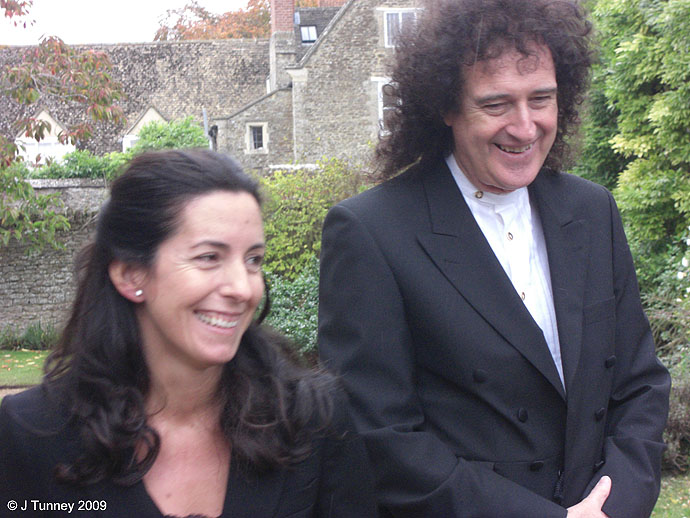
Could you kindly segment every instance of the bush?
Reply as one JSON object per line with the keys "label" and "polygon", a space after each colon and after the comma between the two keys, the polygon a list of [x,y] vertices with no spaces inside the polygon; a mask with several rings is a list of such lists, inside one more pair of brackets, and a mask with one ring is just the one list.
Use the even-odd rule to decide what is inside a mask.
{"label": "bush", "polygon": [[293,171],[277,171],[271,175],[260,179],[265,198],[264,209],[264,228],[268,245],[265,266],[266,271],[290,279],[295,279],[299,272],[308,267],[314,256],[319,257],[322,225],[328,209],[336,203],[359,192],[363,186],[362,176],[351,170],[346,163],[335,159],[319,162],[317,170],[297,169]]}
{"label": "bush", "polygon": [[44,327],[40,322],[29,325],[22,333],[16,327],[5,327],[0,332],[0,350],[15,350],[19,349],[40,350],[47,350],[52,349],[59,339],[59,333],[54,326],[49,325]]}
{"label": "bush", "polygon": [[670,401],[669,416],[664,434],[664,441],[667,446],[663,459],[663,469],[678,472],[686,472],[690,466],[690,366],[684,361],[671,369],[672,375],[672,387]]}
{"label": "bush", "polygon": [[160,122],[156,121],[146,124],[141,130],[139,134],[139,139],[130,151],[135,154],[151,150],[181,148],[196,148],[203,147],[208,148],[209,142],[205,135],[202,127],[195,123],[192,117],[187,118],[175,121],[167,122]]}
{"label": "bush", "polygon": [[54,161],[46,165],[36,169],[30,173],[30,178],[85,178],[110,180],[117,176],[121,167],[126,160],[126,154],[118,153],[112,153],[101,157],[94,154],[87,150],[78,150],[73,152],[66,154],[61,161]]}
{"label": "bush", "polygon": [[319,263],[316,257],[312,255],[307,267],[298,274],[293,281],[273,275],[267,273],[267,280],[270,287],[270,293],[272,301],[271,311],[266,323],[288,337],[294,342],[300,354],[308,360],[315,360],[316,352],[318,313]]}
{"label": "bush", "polygon": [[133,147],[124,153],[112,152],[99,157],[87,150],[79,150],[66,154],[61,161],[55,161],[30,171],[26,165],[15,166],[23,176],[33,178],[84,178],[113,180],[121,173],[128,162],[136,155],[144,151],[162,149],[208,147],[208,141],[204,135],[203,129],[196,124],[191,117],[182,120],[167,122],[152,122],[145,125],[140,132],[138,141]]}

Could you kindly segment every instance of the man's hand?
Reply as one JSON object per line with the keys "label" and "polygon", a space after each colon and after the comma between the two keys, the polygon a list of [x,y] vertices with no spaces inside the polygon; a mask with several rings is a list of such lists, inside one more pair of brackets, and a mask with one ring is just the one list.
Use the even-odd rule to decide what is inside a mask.
{"label": "man's hand", "polygon": [[608,497],[611,489],[612,482],[608,476],[603,476],[592,490],[588,496],[579,503],[569,508],[568,507],[567,518],[609,518],[601,509],[603,505]]}

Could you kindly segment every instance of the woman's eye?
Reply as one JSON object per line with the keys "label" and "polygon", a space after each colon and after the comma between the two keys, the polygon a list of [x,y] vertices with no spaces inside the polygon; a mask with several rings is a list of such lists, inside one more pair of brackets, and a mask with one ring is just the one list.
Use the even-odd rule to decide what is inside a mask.
{"label": "woman's eye", "polygon": [[206,263],[209,264],[217,261],[218,259],[218,254],[214,253],[207,253],[198,256],[194,259],[202,263]]}
{"label": "woman's eye", "polygon": [[247,258],[247,264],[250,271],[259,271],[263,263],[264,255],[252,255]]}

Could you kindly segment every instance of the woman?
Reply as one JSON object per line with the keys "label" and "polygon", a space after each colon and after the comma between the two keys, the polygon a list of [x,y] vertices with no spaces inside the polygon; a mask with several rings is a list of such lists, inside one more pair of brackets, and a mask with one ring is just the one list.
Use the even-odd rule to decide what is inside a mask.
{"label": "woman", "polygon": [[[82,515],[148,517],[174,516],[215,517],[363,517],[375,515],[366,457],[361,441],[347,430],[346,420],[332,400],[333,379],[324,373],[310,371],[289,360],[281,341],[258,326],[269,309],[261,268],[265,248],[257,186],[231,159],[209,151],[167,151],[144,154],[134,159],[125,173],[113,183],[110,199],[101,210],[95,240],[80,257],[80,280],[73,309],[58,346],[48,358],[43,385],[3,400],[0,413],[0,505],[36,516]],[[266,301],[258,319],[253,320],[263,297]]]}

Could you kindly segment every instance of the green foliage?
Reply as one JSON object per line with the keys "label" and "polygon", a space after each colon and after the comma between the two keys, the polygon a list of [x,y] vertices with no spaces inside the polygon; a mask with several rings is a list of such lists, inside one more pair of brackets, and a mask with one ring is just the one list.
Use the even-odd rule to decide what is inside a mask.
{"label": "green foliage", "polygon": [[87,150],[79,150],[66,154],[63,159],[31,170],[26,169],[26,176],[33,178],[86,178],[111,180],[117,177],[123,170],[126,165],[135,155],[145,151],[152,150],[174,148],[206,147],[208,143],[203,130],[189,117],[184,119],[165,123],[156,121],[149,123],[143,127],[139,135],[140,139],[131,149],[124,153],[114,152],[99,156],[95,155]]}
{"label": "green foliage", "polygon": [[147,124],[142,128],[139,134],[139,139],[130,151],[134,154],[138,154],[144,151],[162,149],[208,147],[208,140],[205,135],[202,127],[195,123],[192,117],[187,118],[175,121],[167,122],[162,122],[154,121]]}
{"label": "green foliage", "polygon": [[93,155],[89,150],[78,150],[67,154],[59,161],[53,161],[46,165],[38,167],[29,173],[30,178],[80,178],[103,179],[110,180],[117,176],[122,165],[126,159],[126,155],[122,153],[112,153],[102,156]]}
{"label": "green foliage", "polygon": [[328,209],[336,203],[359,192],[363,184],[362,177],[349,169],[346,163],[335,159],[319,162],[317,170],[297,169],[293,171],[277,171],[271,175],[260,179],[265,196],[264,211],[265,217],[264,228],[268,245],[265,267],[266,271],[291,279],[308,266],[313,256],[319,256],[322,224]]}
{"label": "green foliage", "polygon": [[55,327],[49,325],[45,326],[38,322],[29,325],[25,330],[21,331],[15,327],[9,326],[0,330],[0,350],[17,350],[21,349],[38,350],[47,350],[52,349],[59,339],[59,334]]}
{"label": "green foliage", "polygon": [[683,472],[687,472],[690,467],[690,366],[687,361],[671,368],[672,380],[672,389],[669,404],[669,415],[664,434],[664,441],[667,446],[663,459],[663,467],[668,470]]}
{"label": "green foliage", "polygon": [[690,219],[690,63],[690,3],[686,0],[599,0],[594,3],[593,13],[602,46],[602,64],[594,86],[603,92],[605,99],[602,108],[616,115],[615,130],[607,141],[613,150],[628,162],[617,180],[619,184],[614,192],[625,223],[643,291],[652,293],[660,284],[665,270]]}
{"label": "green foliage", "polygon": [[296,345],[300,354],[307,357],[316,355],[316,348],[318,317],[318,300],[319,266],[318,259],[312,255],[306,267],[292,281],[275,275],[267,274],[267,280],[270,287],[271,303],[271,311],[266,323],[290,338]]}
{"label": "green foliage", "polygon": [[57,248],[62,247],[56,235],[58,231],[69,230],[69,222],[65,216],[56,212],[62,205],[57,194],[45,195],[38,195],[27,181],[16,172],[13,167],[0,168],[0,246],[8,246],[11,239],[27,245],[27,252],[36,251],[47,245]]}
{"label": "green foliage", "polygon": [[597,72],[594,73],[593,86],[585,109],[582,126],[583,140],[581,144],[580,155],[577,165],[570,172],[602,185],[610,190],[614,189],[620,172],[624,170],[629,160],[614,151],[610,143],[617,130],[617,111],[608,105],[602,88],[598,87],[599,81]]}

